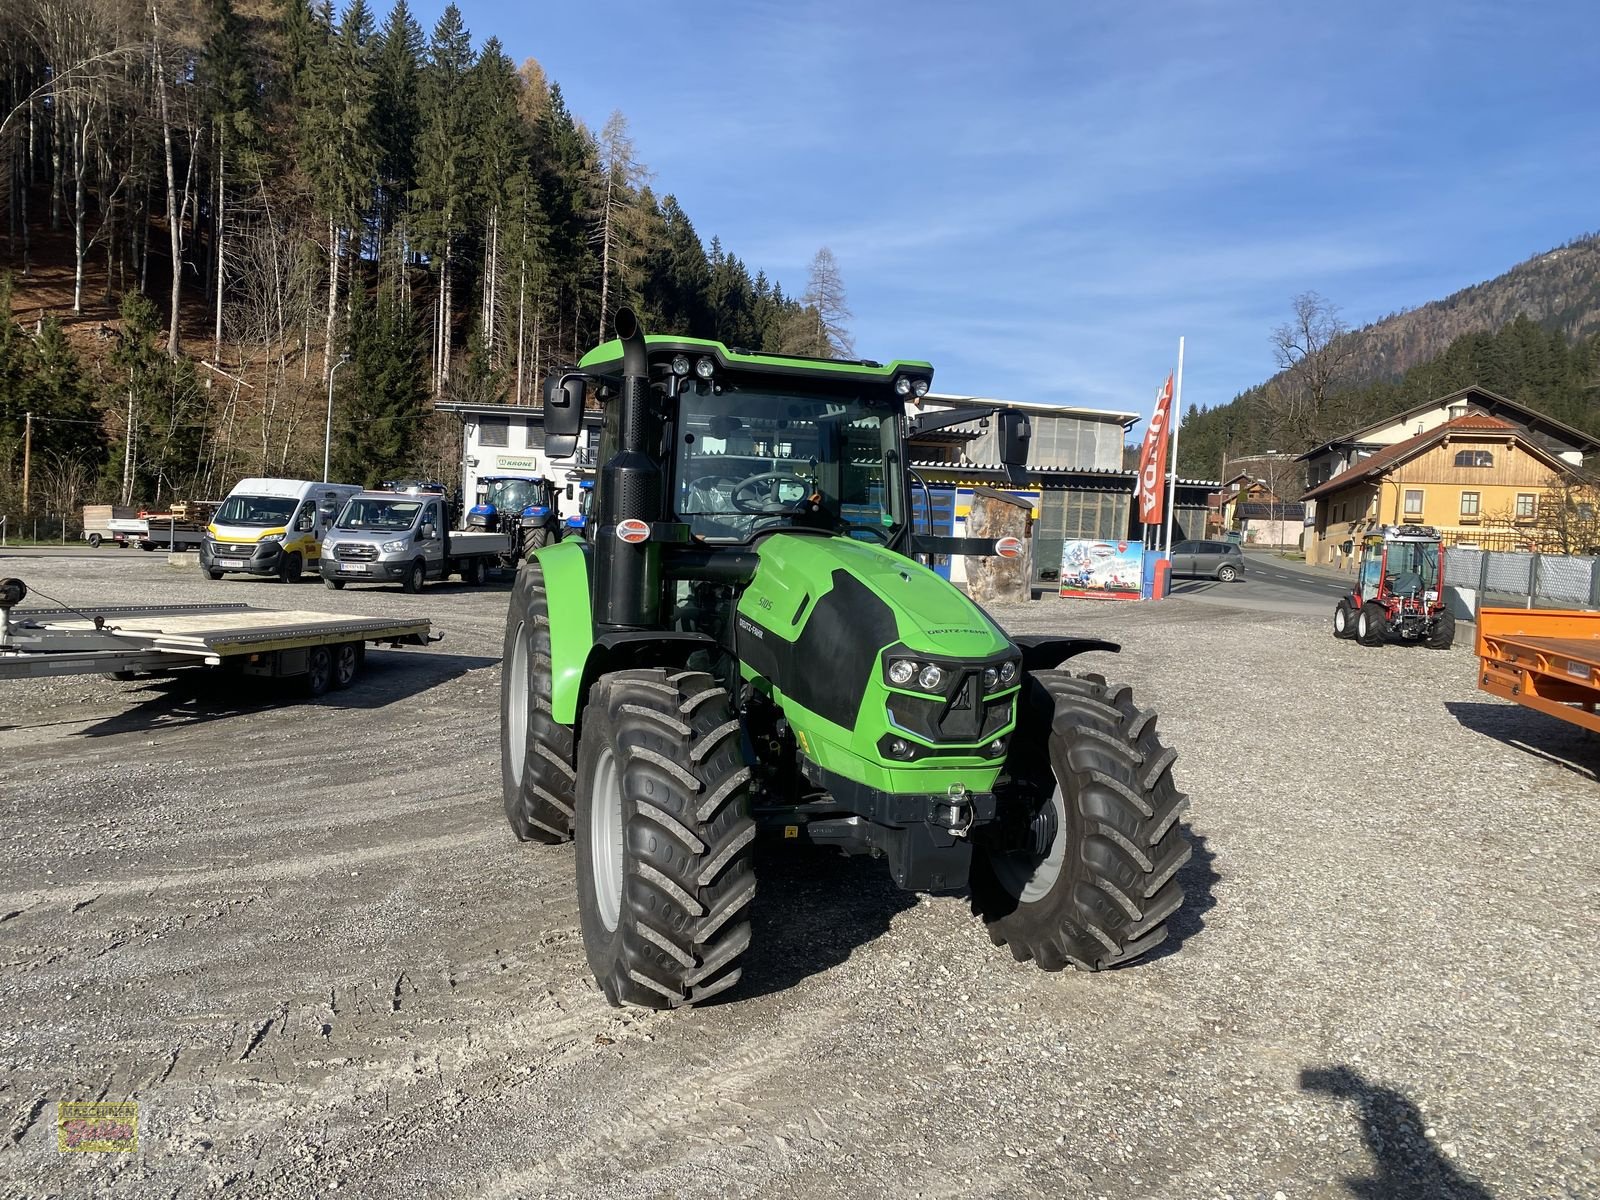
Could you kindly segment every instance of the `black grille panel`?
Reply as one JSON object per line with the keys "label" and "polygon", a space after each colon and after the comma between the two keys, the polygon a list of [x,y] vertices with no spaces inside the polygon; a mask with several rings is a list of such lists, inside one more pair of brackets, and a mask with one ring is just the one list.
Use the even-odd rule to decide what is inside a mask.
{"label": "black grille panel", "polygon": [[241,544],[215,543],[214,548],[214,556],[222,558],[237,558],[250,559],[256,554],[257,544]]}
{"label": "black grille panel", "polygon": [[994,736],[1010,721],[1015,691],[993,700],[978,698],[981,681],[977,674],[969,673],[956,690],[953,701],[937,696],[922,698],[892,692],[888,701],[889,715],[900,728],[934,743],[973,744]]}

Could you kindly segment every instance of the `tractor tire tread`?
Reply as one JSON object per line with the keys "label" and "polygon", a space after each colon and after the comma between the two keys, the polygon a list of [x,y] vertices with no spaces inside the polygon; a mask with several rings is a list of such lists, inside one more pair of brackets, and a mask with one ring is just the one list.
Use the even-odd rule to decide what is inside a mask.
{"label": "tractor tire tread", "polygon": [[[502,663],[510,664],[519,627],[528,641],[528,696],[522,780],[513,778],[507,745],[502,745],[502,793],[507,820],[520,841],[557,844],[571,839],[574,813],[575,745],[573,729],[554,720],[550,695],[552,671],[549,607],[542,572],[536,562],[520,573],[512,591]],[[507,737],[507,700],[502,700],[502,739]]]}

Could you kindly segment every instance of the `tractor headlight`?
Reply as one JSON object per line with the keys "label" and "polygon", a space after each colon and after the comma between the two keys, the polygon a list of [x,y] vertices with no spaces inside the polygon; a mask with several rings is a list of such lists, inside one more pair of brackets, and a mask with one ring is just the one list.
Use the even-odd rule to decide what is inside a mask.
{"label": "tractor headlight", "polygon": [[1015,681],[1018,676],[1020,668],[1018,662],[1014,660],[1009,660],[1000,666],[1000,678],[1003,683],[1009,684]]}
{"label": "tractor headlight", "polygon": [[715,369],[715,365],[711,357],[701,357],[695,363],[695,373],[700,380],[708,381],[712,379]]}
{"label": "tractor headlight", "polygon": [[999,680],[999,671],[994,667],[988,667],[983,670],[982,677],[982,682],[984,691],[992,691],[998,686]]}
{"label": "tractor headlight", "polygon": [[676,376],[683,377],[689,374],[691,366],[688,356],[677,353],[671,361],[671,371]]}
{"label": "tractor headlight", "polygon": [[409,547],[409,539],[401,539],[382,543],[381,549],[387,553],[402,553]]}
{"label": "tractor headlight", "polygon": [[908,377],[902,376],[895,379],[894,389],[897,395],[901,397],[906,397],[912,395],[912,382]]}
{"label": "tractor headlight", "polygon": [[912,392],[915,397],[919,399],[925,396],[929,390],[929,383],[927,380],[919,379],[913,382],[912,387]]}
{"label": "tractor headlight", "polygon": [[915,661],[907,659],[897,659],[890,663],[888,670],[888,676],[891,682],[899,686],[907,686],[917,674],[918,665]]}
{"label": "tractor headlight", "polygon": [[917,677],[918,686],[924,690],[933,691],[938,689],[944,681],[944,670],[936,664],[928,664],[923,666]]}

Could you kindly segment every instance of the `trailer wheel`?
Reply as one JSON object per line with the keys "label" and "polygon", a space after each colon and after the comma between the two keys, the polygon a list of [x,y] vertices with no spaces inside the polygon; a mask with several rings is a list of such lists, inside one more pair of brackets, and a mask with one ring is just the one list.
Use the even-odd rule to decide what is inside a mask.
{"label": "trailer wheel", "polygon": [[146,540],[141,540],[139,544],[140,551],[151,552],[156,548],[153,542]]}
{"label": "trailer wheel", "polygon": [[1336,606],[1333,618],[1333,636],[1340,639],[1349,639],[1355,637],[1356,633],[1355,624],[1349,603],[1346,599],[1341,599]]}
{"label": "trailer wheel", "polygon": [[483,557],[475,557],[467,560],[461,575],[463,582],[469,586],[478,587],[485,583],[487,576],[487,568]]}
{"label": "trailer wheel", "polygon": [[738,959],[750,944],[749,904],[754,894],[753,845],[757,833],[748,805],[749,766],[744,762],[740,726],[726,691],[706,672],[653,669],[617,671],[603,676],[590,693],[579,750],[574,827],[580,923],[589,964],[608,1001],[662,1010],[702,1002],[735,985],[742,974]]}
{"label": "trailer wheel", "polygon": [[333,659],[327,646],[314,646],[308,651],[305,684],[306,691],[313,698],[323,696],[329,689],[334,679]]}
{"label": "trailer wheel", "polygon": [[1374,602],[1364,604],[1357,615],[1356,624],[1356,638],[1362,646],[1381,646],[1385,640],[1386,620],[1383,608]]}
{"label": "trailer wheel", "polygon": [[346,642],[332,646],[332,687],[341,690],[350,687],[357,675],[362,661],[361,649],[364,643]]}
{"label": "trailer wheel", "polygon": [[332,590],[342,590],[345,585],[345,581],[330,577],[324,576],[323,581],[325,588]]}
{"label": "trailer wheel", "polygon": [[1438,622],[1428,636],[1425,643],[1429,648],[1438,649],[1448,649],[1452,646],[1456,630],[1456,620],[1453,614],[1447,610],[1442,610]]}
{"label": "trailer wheel", "polygon": [[422,591],[426,581],[426,568],[424,560],[419,558],[413,562],[410,569],[402,581],[402,590],[407,593],[414,594]]}
{"label": "trailer wheel", "polygon": [[1177,754],[1164,748],[1155,732],[1155,713],[1135,707],[1130,688],[1109,686],[1099,675],[1079,677],[1059,669],[1031,673],[1019,698],[1019,723],[1006,766],[1014,797],[1039,805],[1048,839],[1043,854],[976,848],[971,879],[972,905],[996,945],[1008,944],[1016,961],[1032,960],[1048,971],[1068,966],[1093,971],[1138,958],[1159,946],[1167,936],[1166,921],[1182,905],[1183,891],[1175,876],[1192,851],[1178,821],[1189,801],[1177,789],[1170,769]]}
{"label": "trailer wheel", "polygon": [[519,840],[558,844],[572,837],[575,748],[572,729],[555,721],[551,709],[552,666],[548,600],[540,565],[532,559],[518,571],[509,604],[503,652],[500,713],[503,804],[507,819]]}
{"label": "trailer wheel", "polygon": [[98,532],[89,534],[87,539],[89,546],[93,549],[98,549],[102,543],[102,536]]}

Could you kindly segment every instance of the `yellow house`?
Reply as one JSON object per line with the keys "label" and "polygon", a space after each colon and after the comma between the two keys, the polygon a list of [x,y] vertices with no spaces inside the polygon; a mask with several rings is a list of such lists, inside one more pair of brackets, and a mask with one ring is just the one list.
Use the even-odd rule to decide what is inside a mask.
{"label": "yellow house", "polygon": [[1483,542],[1486,531],[1495,530],[1495,540],[1514,539],[1520,527],[1533,532],[1542,498],[1577,476],[1575,466],[1532,441],[1525,431],[1497,417],[1475,413],[1457,418],[1360,459],[1339,474],[1308,490],[1301,499],[1316,502],[1314,524],[1307,532],[1307,562],[1334,562],[1343,544],[1382,524],[1416,523],[1437,527],[1446,543]]}

